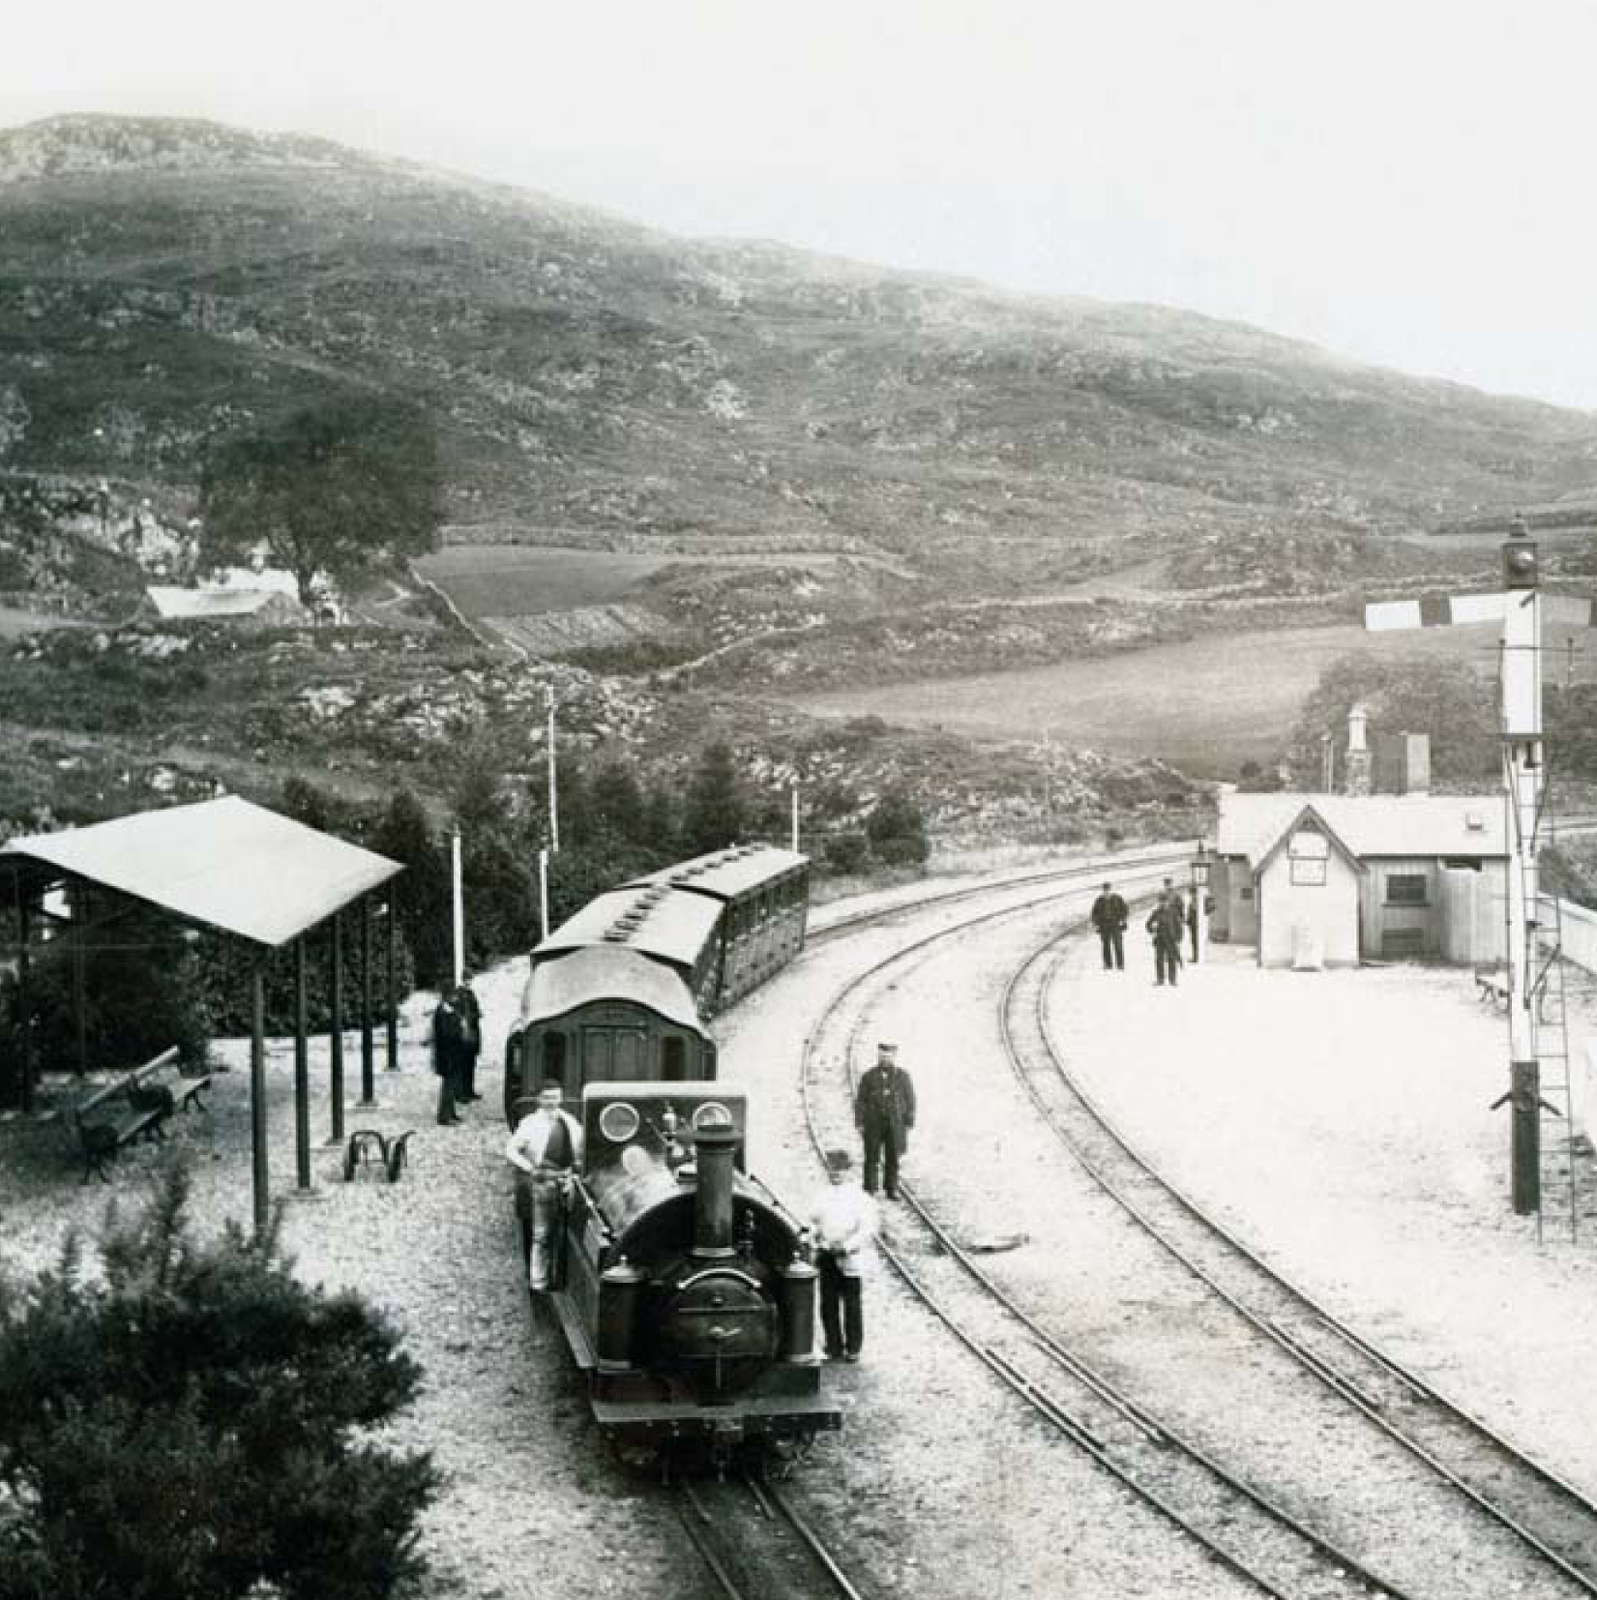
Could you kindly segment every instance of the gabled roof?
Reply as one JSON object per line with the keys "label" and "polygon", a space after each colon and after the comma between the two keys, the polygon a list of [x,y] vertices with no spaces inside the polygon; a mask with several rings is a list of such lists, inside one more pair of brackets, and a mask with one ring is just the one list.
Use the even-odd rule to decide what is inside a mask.
{"label": "gabled roof", "polygon": [[1282,829],[1275,841],[1253,862],[1255,875],[1262,873],[1271,860],[1285,847],[1295,834],[1312,824],[1344,860],[1359,874],[1368,870],[1321,813],[1315,802],[1303,806]]}
{"label": "gabled roof", "polygon": [[1311,806],[1327,827],[1361,860],[1377,857],[1506,857],[1503,802],[1499,795],[1463,796],[1336,796],[1301,793],[1229,793],[1221,795],[1216,841],[1216,855],[1242,857],[1256,864],[1277,842],[1306,807]]}
{"label": "gabled roof", "polygon": [[234,796],[140,813],[81,828],[11,839],[0,851],[0,868],[10,868],[37,885],[64,875],[91,882],[165,910],[175,916],[275,949],[405,870],[401,864],[308,827]]}
{"label": "gabled roof", "polygon": [[606,892],[587,904],[538,945],[534,954],[541,956],[603,943],[624,945],[682,967],[691,968],[723,912],[721,902],[701,895],[682,893],[659,884]]}
{"label": "gabled roof", "polygon": [[667,1020],[703,1034],[705,1030],[686,984],[673,970],[626,946],[602,945],[583,947],[570,953],[537,959],[523,997],[522,1022],[527,1023],[558,1017],[592,1001],[621,998],[654,1011]]}

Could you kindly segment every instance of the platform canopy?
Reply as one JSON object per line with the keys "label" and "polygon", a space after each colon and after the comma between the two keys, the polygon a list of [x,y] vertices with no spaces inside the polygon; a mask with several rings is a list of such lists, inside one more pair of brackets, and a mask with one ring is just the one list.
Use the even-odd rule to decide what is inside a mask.
{"label": "platform canopy", "polygon": [[0,871],[15,874],[23,885],[37,888],[64,876],[92,883],[150,905],[186,921],[215,929],[269,949],[282,946],[405,870],[401,864],[235,797],[139,813],[76,829],[14,838],[0,849]]}

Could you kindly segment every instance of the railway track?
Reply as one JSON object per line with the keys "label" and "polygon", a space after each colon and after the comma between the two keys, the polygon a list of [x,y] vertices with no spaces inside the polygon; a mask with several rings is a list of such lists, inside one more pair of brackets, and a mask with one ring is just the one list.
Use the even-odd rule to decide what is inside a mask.
{"label": "railway track", "polygon": [[743,1474],[729,1480],[678,1485],[679,1510],[685,1531],[701,1557],[714,1586],[713,1592],[727,1600],[819,1600],[831,1594],[846,1600],[865,1600],[834,1552],[784,1491],[769,1479]]}
{"label": "railway track", "polygon": [[[1335,1600],[1383,1596],[1404,1600],[1419,1598],[1373,1571],[1150,1412],[1028,1316],[933,1217],[910,1184],[900,1181],[900,1195],[915,1224],[915,1235],[877,1246],[914,1297],[1033,1414],[1116,1479],[1144,1504],[1202,1546],[1217,1563],[1252,1589],[1280,1600]],[[857,975],[836,994],[805,1046],[801,1083],[805,1122],[818,1155],[826,1143],[814,1098],[825,1059],[851,1062],[870,1014],[869,1004],[849,1005],[868,986],[953,933],[1033,908],[1035,901],[1001,908],[915,940]],[[1152,887],[1165,864],[1154,863],[1148,887]]]}
{"label": "railway track", "polygon": [[1001,1002],[1002,1025],[1011,1067],[1043,1119],[1092,1180],[1165,1250],[1262,1334],[1530,1550],[1571,1590],[1597,1596],[1597,1503],[1380,1350],[1291,1282],[1157,1170],[1072,1077],[1052,1038],[1048,999],[1065,950],[1056,938],[1016,970]]}
{"label": "railway track", "polygon": [[[1376,1572],[1169,1426],[1040,1326],[941,1228],[910,1185],[901,1185],[915,1229],[882,1248],[908,1289],[952,1334],[1032,1411],[1157,1512],[1203,1546],[1218,1563],[1256,1590],[1286,1600],[1334,1595],[1409,1595],[1397,1579]],[[825,1062],[851,1062],[870,1013],[869,989],[940,941],[996,919],[1010,917],[1070,891],[1059,873],[1049,895],[1002,907],[927,934],[874,963],[837,991],[805,1045],[800,1089],[809,1136],[819,1153],[826,1143],[816,1102]],[[1594,1592],[1581,1565],[1511,1515],[1428,1452],[1421,1459],[1532,1552],[1555,1588],[1517,1587],[1519,1593]],[[1300,1337],[1291,1342],[1306,1366],[1380,1427],[1380,1405],[1359,1403],[1359,1388],[1341,1377],[1347,1360]],[[1361,1349],[1383,1374],[1411,1395],[1436,1396],[1345,1328],[1337,1329],[1316,1306],[1309,1311],[1333,1346]],[[1018,972],[1005,996],[1005,1019],[1012,1017],[1026,977],[1033,979],[1036,1032],[1046,1035],[1040,965],[1058,936]],[[1529,1462],[1545,1486],[1573,1496],[1571,1487]],[[1027,1087],[1038,1088],[1035,1052],[1030,1065],[1016,1062]],[[1103,1135],[1131,1161],[1130,1148],[1106,1131]],[[1057,1059],[1050,1059],[1052,1080],[1064,1085]],[[1501,1449],[1524,1462],[1505,1442],[1482,1430]],[[1151,867],[1148,887],[1168,864]],[[1127,879],[1124,861],[1115,870]]]}

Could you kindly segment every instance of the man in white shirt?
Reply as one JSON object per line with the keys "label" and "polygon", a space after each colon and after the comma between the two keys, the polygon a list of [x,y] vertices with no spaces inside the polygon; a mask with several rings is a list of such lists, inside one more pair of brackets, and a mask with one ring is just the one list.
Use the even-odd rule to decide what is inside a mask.
{"label": "man in white shirt", "polygon": [[828,1359],[858,1362],[863,1340],[861,1285],[865,1251],[875,1231],[875,1206],[852,1176],[852,1158],[848,1150],[834,1149],[825,1154],[829,1183],[816,1197],[811,1217],[820,1283],[825,1352]]}
{"label": "man in white shirt", "polygon": [[536,1109],[521,1119],[505,1146],[506,1159],[516,1168],[516,1212],[521,1223],[524,1257],[528,1264],[530,1290],[541,1292],[548,1290],[554,1231],[558,1221],[563,1188],[582,1157],[583,1132],[579,1123],[562,1109],[563,1087],[557,1080],[546,1080],[539,1089]]}

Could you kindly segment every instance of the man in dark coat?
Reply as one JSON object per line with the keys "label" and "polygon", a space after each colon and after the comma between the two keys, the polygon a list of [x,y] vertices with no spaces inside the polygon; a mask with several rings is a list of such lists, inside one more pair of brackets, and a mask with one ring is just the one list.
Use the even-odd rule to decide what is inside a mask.
{"label": "man in dark coat", "polygon": [[1128,909],[1125,900],[1112,890],[1112,884],[1105,882],[1101,893],[1093,903],[1090,915],[1092,924],[1101,940],[1103,967],[1107,970],[1124,970],[1123,934],[1128,920]]}
{"label": "man in dark coat", "polygon": [[1146,926],[1154,945],[1156,968],[1156,987],[1167,981],[1175,987],[1181,959],[1181,946],[1185,919],[1181,897],[1168,887],[1148,918]]}
{"label": "man in dark coat", "polygon": [[475,1090],[475,1070],[481,1047],[481,1009],[471,985],[472,969],[467,966],[455,991],[454,1005],[462,1018],[460,1092],[459,1097],[462,1102],[471,1102],[482,1098]]}
{"label": "man in dark coat", "polygon": [[855,1118],[864,1146],[864,1187],[867,1193],[877,1192],[879,1171],[884,1178],[887,1198],[898,1199],[899,1164],[907,1149],[907,1134],[914,1124],[916,1104],[912,1078],[896,1061],[897,1045],[883,1043],[878,1046],[878,1062],[861,1076],[856,1095]]}
{"label": "man in dark coat", "polygon": [[439,1125],[450,1125],[461,1121],[456,1108],[456,1099],[460,1092],[466,1046],[464,1042],[466,1019],[457,1002],[457,990],[448,990],[442,997],[433,1017],[433,1064],[440,1081],[437,1121]]}

